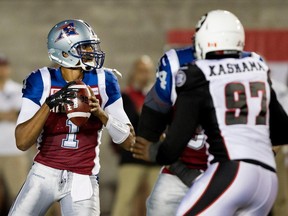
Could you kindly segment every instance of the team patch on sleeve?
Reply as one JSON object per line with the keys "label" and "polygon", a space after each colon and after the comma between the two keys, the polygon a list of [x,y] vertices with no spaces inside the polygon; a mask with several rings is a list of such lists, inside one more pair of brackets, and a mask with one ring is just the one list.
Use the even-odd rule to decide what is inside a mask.
{"label": "team patch on sleeve", "polygon": [[184,73],[182,70],[179,70],[177,74],[176,75],[176,82],[175,82],[177,87],[182,87],[185,83],[187,78],[186,77],[185,71]]}

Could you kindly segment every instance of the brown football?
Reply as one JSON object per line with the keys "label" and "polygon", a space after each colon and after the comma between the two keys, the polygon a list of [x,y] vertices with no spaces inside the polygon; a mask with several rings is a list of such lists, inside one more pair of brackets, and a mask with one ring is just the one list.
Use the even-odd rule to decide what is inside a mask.
{"label": "brown football", "polygon": [[76,80],[76,84],[69,86],[69,88],[77,88],[78,90],[76,98],[73,99],[73,105],[65,104],[65,109],[68,119],[72,121],[75,125],[79,127],[85,124],[89,118],[91,114],[90,111],[89,101],[88,99],[90,95],[90,92],[88,88],[85,83],[80,80]]}

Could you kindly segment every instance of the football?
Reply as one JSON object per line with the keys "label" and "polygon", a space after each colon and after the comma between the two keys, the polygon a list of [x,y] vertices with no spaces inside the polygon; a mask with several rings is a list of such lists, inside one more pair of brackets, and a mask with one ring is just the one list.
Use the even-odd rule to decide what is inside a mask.
{"label": "football", "polygon": [[90,95],[90,92],[88,88],[85,83],[80,80],[76,80],[76,84],[69,86],[69,88],[77,88],[78,90],[76,98],[73,99],[73,104],[65,104],[65,109],[68,119],[72,121],[75,125],[79,127],[85,124],[88,120],[91,114],[90,111],[89,101],[88,99]]}

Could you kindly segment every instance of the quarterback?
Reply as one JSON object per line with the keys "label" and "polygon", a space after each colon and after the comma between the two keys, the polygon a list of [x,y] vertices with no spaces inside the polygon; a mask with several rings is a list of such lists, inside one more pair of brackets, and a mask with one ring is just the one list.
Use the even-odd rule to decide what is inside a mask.
{"label": "quarterback", "polygon": [[[51,60],[61,66],[57,69],[44,67],[31,73],[24,81],[23,90],[23,103],[15,131],[17,147],[24,151],[28,149],[36,143],[38,149],[33,165],[23,186],[10,210],[9,215],[27,216],[32,215],[44,215],[53,202],[60,201],[62,215],[100,215],[98,175],[100,167],[99,160],[99,148],[102,130],[104,126],[115,143],[128,150],[135,141],[133,128],[123,108],[122,100],[117,79],[111,70],[103,68],[105,54],[100,48],[100,41],[90,25],[81,20],[64,20],[53,27],[48,35],[48,52]],[[92,114],[85,125],[78,127],[68,119],[62,105],[73,103],[77,89],[71,87],[78,78],[90,87],[91,96],[89,102]]]}

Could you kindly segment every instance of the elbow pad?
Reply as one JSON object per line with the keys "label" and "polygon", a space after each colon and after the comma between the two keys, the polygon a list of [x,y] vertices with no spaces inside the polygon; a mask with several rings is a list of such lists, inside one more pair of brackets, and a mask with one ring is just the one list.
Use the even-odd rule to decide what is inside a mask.
{"label": "elbow pad", "polygon": [[121,122],[109,114],[108,116],[109,116],[106,126],[106,128],[114,143],[119,144],[124,142],[129,135],[130,133],[130,128],[128,125]]}

